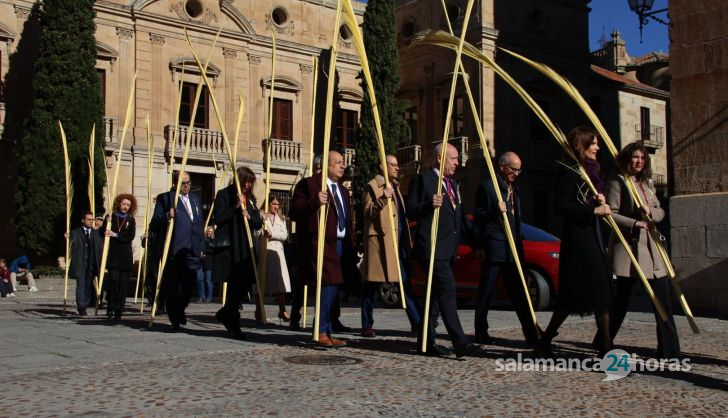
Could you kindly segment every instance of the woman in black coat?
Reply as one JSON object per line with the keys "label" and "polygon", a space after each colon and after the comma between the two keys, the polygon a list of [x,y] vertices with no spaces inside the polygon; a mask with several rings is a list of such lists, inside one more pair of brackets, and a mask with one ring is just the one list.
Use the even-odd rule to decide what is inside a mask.
{"label": "woman in black coat", "polygon": [[252,192],[256,177],[252,170],[246,167],[238,167],[237,174],[240,184],[242,195],[239,197],[234,183],[216,193],[213,216],[216,227],[214,244],[215,250],[213,260],[213,280],[228,283],[227,296],[224,306],[216,313],[215,318],[223,324],[232,338],[244,339],[245,335],[240,331],[240,316],[239,309],[243,296],[250,287],[254,279],[253,266],[254,259],[246,233],[243,217],[247,218],[251,237],[254,237],[255,231],[262,227],[262,219],[257,207],[256,199]]}
{"label": "woman in black coat", "polygon": [[[125,303],[133,262],[132,242],[135,235],[135,220],[133,216],[136,211],[137,205],[135,197],[130,194],[120,194],[114,200],[112,214],[108,215],[102,228],[106,236],[110,237],[107,262],[106,267],[108,271],[107,304],[106,317],[120,319]],[[110,219],[111,225],[107,230],[107,225]]]}
{"label": "woman in black coat", "polygon": [[546,357],[552,357],[551,341],[558,333],[558,328],[569,315],[576,314],[581,316],[595,314],[598,331],[604,342],[597,347],[600,357],[611,349],[611,338],[609,338],[609,312],[611,308],[611,275],[603,238],[605,226],[600,220],[611,213],[603,195],[604,183],[597,160],[598,135],[588,127],[577,127],[569,133],[567,139],[572,150],[599,193],[595,196],[578,173],[576,165],[562,170],[557,179],[555,206],[556,212],[563,216],[564,226],[561,243],[559,277],[559,301],[548,326],[537,345],[537,354]]}

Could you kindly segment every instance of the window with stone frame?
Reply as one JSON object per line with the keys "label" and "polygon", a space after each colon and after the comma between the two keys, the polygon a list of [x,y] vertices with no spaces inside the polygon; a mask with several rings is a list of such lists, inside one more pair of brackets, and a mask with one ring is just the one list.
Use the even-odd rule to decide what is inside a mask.
{"label": "window with stone frame", "polygon": [[[197,89],[197,83],[183,82],[182,87],[181,101],[179,117],[179,124],[184,127],[189,126],[193,111],[193,107]],[[196,128],[209,129],[209,111],[208,92],[207,87],[203,85],[195,116],[194,127]]]}
{"label": "window with stone frame", "polygon": [[358,129],[358,111],[339,108],[336,113],[336,143],[344,148],[355,148]]}
{"label": "window with stone frame", "polygon": [[273,123],[271,135],[273,139],[287,140],[292,141],[293,137],[292,133],[293,129],[293,102],[290,100],[275,98],[273,100]]}

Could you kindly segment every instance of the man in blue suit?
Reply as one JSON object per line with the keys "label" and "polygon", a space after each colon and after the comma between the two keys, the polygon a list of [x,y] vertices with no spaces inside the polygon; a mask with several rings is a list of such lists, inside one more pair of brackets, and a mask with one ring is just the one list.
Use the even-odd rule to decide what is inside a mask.
{"label": "man in blue suit", "polygon": [[499,157],[499,166],[496,176],[503,202],[498,202],[493,183],[490,179],[484,181],[479,187],[476,193],[474,219],[478,227],[480,238],[488,257],[482,262],[481,275],[475,310],[475,324],[476,342],[483,344],[490,343],[487,316],[492,295],[498,276],[502,276],[503,282],[519,318],[527,343],[534,344],[538,339],[540,332],[533,323],[526,298],[514,258],[507,240],[501,214],[506,212],[520,258],[524,261],[524,255],[521,236],[521,208],[519,192],[515,182],[522,170],[521,159],[513,152],[506,152]]}
{"label": "man in blue suit", "polygon": [[173,330],[177,330],[186,323],[185,309],[189,304],[196,281],[196,274],[200,267],[204,240],[204,213],[202,209],[200,200],[196,195],[190,194],[191,184],[190,178],[188,173],[182,171],[180,192],[176,207],[173,203],[175,194],[175,189],[157,196],[155,209],[150,225],[151,229],[158,232],[160,238],[165,236],[170,222],[174,218],[174,227],[162,283],[167,305],[167,311]]}

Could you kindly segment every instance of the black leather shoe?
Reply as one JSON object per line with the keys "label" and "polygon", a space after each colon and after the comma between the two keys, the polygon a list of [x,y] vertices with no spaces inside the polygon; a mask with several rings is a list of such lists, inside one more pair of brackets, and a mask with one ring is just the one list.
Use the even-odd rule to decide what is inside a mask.
{"label": "black leather shoe", "polygon": [[85,309],[81,310],[78,311],[79,316],[87,316],[87,313]]}
{"label": "black leather shoe", "polygon": [[175,322],[174,321],[171,325],[171,330],[174,332],[178,331],[180,328],[180,324]]}
{"label": "black leather shoe", "polygon": [[492,339],[487,332],[483,334],[476,334],[475,341],[478,344],[490,344],[492,343]]}
{"label": "black leather shoe", "polygon": [[470,343],[464,346],[455,347],[454,351],[457,358],[466,357],[478,357],[483,356],[486,352],[479,344]]}
{"label": "black leather shoe", "polygon": [[245,334],[241,331],[239,329],[235,330],[228,330],[228,336],[233,339],[242,340],[246,340],[247,338],[246,334]]}
{"label": "black leather shoe", "polygon": [[181,315],[180,321],[179,321],[181,325],[187,325],[187,321],[186,316],[183,312]]}
{"label": "black leather shoe", "polygon": [[301,331],[302,328],[298,322],[291,322],[289,325],[289,329],[292,331]]}
{"label": "black leather shoe", "polygon": [[423,356],[436,357],[443,357],[448,355],[448,352],[443,348],[435,344],[435,345],[428,346],[425,352],[420,351],[418,347],[418,354]]}
{"label": "black leather shoe", "polygon": [[333,321],[331,326],[333,332],[339,333],[346,332],[344,333],[352,332],[352,328],[345,326],[339,321],[337,320],[338,321]]}

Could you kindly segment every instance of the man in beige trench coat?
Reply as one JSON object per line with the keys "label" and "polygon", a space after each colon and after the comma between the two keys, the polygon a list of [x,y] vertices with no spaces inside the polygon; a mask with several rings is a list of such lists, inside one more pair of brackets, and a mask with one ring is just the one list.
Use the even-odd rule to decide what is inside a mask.
{"label": "man in beige trench coat", "polygon": [[[398,290],[398,273],[396,263],[395,251],[399,252],[401,274],[405,291],[406,310],[413,332],[419,326],[420,318],[410,285],[407,279],[409,264],[407,260],[412,244],[409,227],[407,222],[405,205],[396,180],[399,172],[398,159],[393,155],[386,155],[388,175],[391,183],[389,188],[385,187],[384,176],[378,175],[366,185],[363,198],[364,212],[364,237],[365,241],[364,258],[361,265],[363,282],[361,301],[362,337],[374,337],[376,334],[373,328],[373,305],[375,294],[382,284],[389,283]],[[390,212],[386,205],[392,200],[392,214],[397,232],[398,249],[394,247],[389,220]]]}

